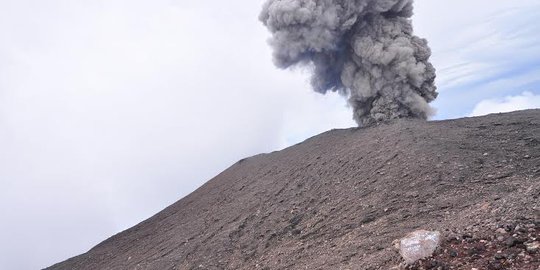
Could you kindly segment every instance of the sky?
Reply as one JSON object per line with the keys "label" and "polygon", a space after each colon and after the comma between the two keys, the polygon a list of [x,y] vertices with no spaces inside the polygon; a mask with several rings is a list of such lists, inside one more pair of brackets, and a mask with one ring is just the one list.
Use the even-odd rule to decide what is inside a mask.
{"label": "sky", "polygon": [[[84,252],[105,239],[142,221],[186,195],[240,159],[260,153],[282,149],[329,129],[353,127],[352,114],[344,98],[336,94],[320,95],[310,89],[308,71],[300,69],[285,71],[273,67],[267,31],[257,19],[263,0],[208,1],[204,0],[47,0],[0,0],[0,218],[0,269],[39,269]],[[540,3],[536,0],[460,0],[448,1],[416,0],[414,24],[416,34],[429,40],[433,53],[432,61],[437,69],[440,96],[433,104],[437,112],[433,120],[448,119],[540,107],[540,26],[535,19],[540,17]]]}

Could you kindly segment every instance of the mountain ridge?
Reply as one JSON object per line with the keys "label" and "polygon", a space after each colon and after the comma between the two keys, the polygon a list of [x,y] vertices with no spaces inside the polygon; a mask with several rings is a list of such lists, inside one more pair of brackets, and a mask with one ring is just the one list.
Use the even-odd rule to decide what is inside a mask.
{"label": "mountain ridge", "polygon": [[400,259],[391,242],[416,229],[440,230],[446,237],[472,226],[479,231],[486,231],[495,226],[523,218],[539,221],[540,167],[540,109],[519,112],[431,122],[407,119],[397,120],[370,127],[327,131],[286,149],[241,160],[212,179],[192,193],[141,223],[104,241],[85,253],[46,269],[388,269],[399,264]]}

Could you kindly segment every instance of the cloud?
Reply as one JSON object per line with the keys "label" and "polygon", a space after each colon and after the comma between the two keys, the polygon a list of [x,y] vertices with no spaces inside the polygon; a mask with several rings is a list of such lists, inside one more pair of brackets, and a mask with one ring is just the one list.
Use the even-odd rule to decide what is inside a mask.
{"label": "cloud", "polygon": [[[535,0],[525,0],[516,2],[480,0],[476,1],[457,0],[444,2],[424,0],[417,0],[414,21],[416,34],[427,37],[433,52],[432,60],[437,70],[437,84],[440,94],[438,98],[433,104],[438,110],[437,119],[456,118],[466,116],[477,103],[489,97],[497,96],[516,95],[528,90],[540,88],[540,78],[530,75],[539,71],[540,57],[540,27],[536,22],[540,12],[540,4]],[[509,82],[510,87],[498,87],[501,81]],[[446,12],[449,10],[457,12]]]}
{"label": "cloud", "polygon": [[[323,96],[311,92],[306,72],[287,72],[278,70],[272,65],[271,52],[266,41],[269,35],[257,19],[263,0],[197,1],[140,0],[82,1],[50,1],[0,1],[0,186],[0,239],[10,245],[0,245],[0,269],[38,269],[83,252],[106,238],[143,220],[187,194],[236,161],[250,155],[277,150],[329,129],[353,126],[352,115],[344,99],[336,95]],[[485,19],[488,13],[518,5],[511,1],[481,1],[485,6],[467,0],[449,1],[418,0],[415,22],[418,35],[429,39],[434,49],[434,59],[442,72],[441,79],[463,76],[444,72],[444,67],[465,61],[467,74],[484,74],[473,63],[480,60],[474,57],[486,43],[455,61],[447,48],[459,50],[460,46],[444,46],[451,39],[469,40],[477,34],[473,30],[467,39],[459,36],[477,22],[469,18]],[[488,56],[507,59],[506,68],[514,61],[521,64],[524,59],[537,59],[533,45],[528,51],[522,50],[521,38],[526,37],[534,44],[538,27],[532,10],[504,20],[508,26],[516,25],[528,31],[509,31],[517,43],[503,54],[491,49]],[[440,111],[447,111],[454,106],[463,111],[461,96],[477,92],[456,91],[456,102],[441,95]],[[502,78],[507,85],[531,88],[539,76],[528,72],[526,85],[517,83],[511,76]],[[483,100],[493,93],[481,91],[473,100]],[[500,96],[508,95],[501,89]]]}
{"label": "cloud", "polygon": [[490,99],[484,100],[478,103],[470,115],[473,116],[480,116],[489,114],[494,113],[499,113],[515,111],[519,110],[532,109],[540,108],[540,95],[536,95],[531,92],[523,92],[522,94],[515,96],[508,96],[503,98],[497,99]]}
{"label": "cloud", "polygon": [[263,1],[238,0],[217,2],[185,1],[177,5],[166,0],[142,1],[41,1],[24,0],[20,1],[0,1],[0,63],[0,215],[0,239],[10,245],[0,245],[0,269],[38,269],[86,251],[104,239],[145,219],[189,193],[238,160],[258,153],[274,151],[333,127],[346,127],[354,125],[345,100],[338,97],[328,98],[310,92],[307,74],[278,71],[273,65],[266,30],[256,19]]}
{"label": "cloud", "polygon": [[[540,12],[540,4],[533,0],[523,0],[518,3],[504,2],[496,3],[486,0],[470,1],[460,0],[442,3],[425,0],[416,0],[416,13],[419,17],[414,19],[418,26],[415,30],[430,37],[429,41],[434,52],[433,59],[438,68],[438,83],[441,88],[445,89],[487,79],[516,67],[516,63],[525,64],[538,59],[538,53],[540,37],[536,34],[540,28],[535,22]],[[442,21],[453,22],[444,25],[432,23]],[[445,10],[459,10],[459,12],[445,12]]]}

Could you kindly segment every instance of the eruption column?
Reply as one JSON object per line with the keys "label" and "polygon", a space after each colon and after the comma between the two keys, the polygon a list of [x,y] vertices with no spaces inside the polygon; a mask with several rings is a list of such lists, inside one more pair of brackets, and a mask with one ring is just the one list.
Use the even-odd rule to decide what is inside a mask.
{"label": "eruption column", "polygon": [[353,109],[356,122],[361,126],[397,118],[410,117],[426,119],[432,114],[432,108],[427,104],[437,97],[435,83],[435,70],[429,59],[431,53],[426,40],[413,35],[411,19],[413,12],[413,0],[267,0],[259,17],[272,34],[270,43],[274,51],[274,63],[282,69],[297,65],[306,65],[312,68],[311,84],[314,90],[321,93],[336,91],[349,97],[349,102]]}

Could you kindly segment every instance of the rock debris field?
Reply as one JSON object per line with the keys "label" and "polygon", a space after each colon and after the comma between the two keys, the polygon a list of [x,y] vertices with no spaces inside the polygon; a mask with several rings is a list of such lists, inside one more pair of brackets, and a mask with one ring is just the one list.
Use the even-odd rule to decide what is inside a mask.
{"label": "rock debris field", "polygon": [[[481,117],[431,122],[403,119],[365,128],[328,131],[282,151],[259,155],[241,160],[192,193],[145,221],[104,241],[86,253],[52,266],[48,269],[355,269],[499,269],[540,270],[540,254],[538,250],[540,223],[540,109]],[[412,231],[421,229],[440,231],[442,244],[432,257],[406,266],[393,243]]]}

